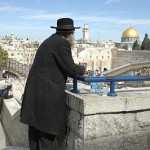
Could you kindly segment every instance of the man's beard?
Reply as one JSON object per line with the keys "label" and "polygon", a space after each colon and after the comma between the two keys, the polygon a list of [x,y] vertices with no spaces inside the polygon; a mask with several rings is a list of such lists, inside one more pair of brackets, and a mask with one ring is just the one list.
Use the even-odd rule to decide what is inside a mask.
{"label": "man's beard", "polygon": [[74,47],[74,43],[75,39],[74,34],[71,34],[66,38],[69,42],[72,49]]}

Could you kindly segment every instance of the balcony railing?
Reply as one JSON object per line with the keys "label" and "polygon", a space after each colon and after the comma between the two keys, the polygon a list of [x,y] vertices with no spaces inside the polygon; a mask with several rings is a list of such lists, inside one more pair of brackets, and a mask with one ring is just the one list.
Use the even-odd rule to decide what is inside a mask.
{"label": "balcony railing", "polygon": [[76,76],[73,80],[73,89],[70,91],[74,93],[79,93],[80,91],[78,89],[78,85],[77,87],[78,80],[81,81],[83,81],[85,83],[100,82],[109,82],[110,84],[110,91],[108,92],[108,96],[117,96],[116,92],[115,91],[115,86],[116,82],[127,81],[125,82],[130,81],[150,81],[150,76],[115,76],[99,77],[88,77],[80,76]]}

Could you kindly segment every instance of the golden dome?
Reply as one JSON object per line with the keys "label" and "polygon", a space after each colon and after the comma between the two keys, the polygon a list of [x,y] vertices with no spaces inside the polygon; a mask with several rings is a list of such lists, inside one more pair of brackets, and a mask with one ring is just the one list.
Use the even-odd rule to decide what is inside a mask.
{"label": "golden dome", "polygon": [[131,38],[139,38],[139,34],[137,30],[132,27],[127,28],[124,32],[123,31],[122,37]]}

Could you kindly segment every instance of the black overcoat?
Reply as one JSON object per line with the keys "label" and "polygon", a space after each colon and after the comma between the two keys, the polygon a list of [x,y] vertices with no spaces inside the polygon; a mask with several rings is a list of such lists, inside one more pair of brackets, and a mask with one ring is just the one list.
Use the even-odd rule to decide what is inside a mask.
{"label": "black overcoat", "polygon": [[53,34],[41,44],[36,53],[34,61],[29,73],[26,84],[24,93],[23,98],[20,117],[21,117],[20,122],[24,123],[34,127],[39,130],[48,133],[58,135],[66,135],[66,128],[65,105],[65,87],[67,76],[73,77],[76,75],[82,75],[84,72],[84,68],[81,66],[75,64],[72,57],[71,50],[69,42],[58,34]]}

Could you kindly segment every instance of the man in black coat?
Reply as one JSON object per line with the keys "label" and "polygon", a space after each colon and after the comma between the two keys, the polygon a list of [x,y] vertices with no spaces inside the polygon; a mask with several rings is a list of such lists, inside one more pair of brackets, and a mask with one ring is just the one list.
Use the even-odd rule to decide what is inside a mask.
{"label": "man in black coat", "polygon": [[85,70],[83,66],[76,65],[73,60],[71,52],[71,47],[74,41],[73,37],[74,33],[74,30],[80,27],[74,27],[73,20],[69,18],[62,18],[57,20],[57,27],[51,26],[51,28],[56,28],[56,33],[52,35],[43,42],[38,49],[32,66],[30,70],[29,75],[27,80],[23,97],[21,112],[21,117],[20,121],[25,124],[29,125],[29,140],[30,150],[51,150],[53,146],[53,142],[55,138],[55,136],[59,135],[66,136],[66,126],[65,105],[66,101],[65,100],[65,86],[67,77],[74,77],[77,75],[83,75]]}

